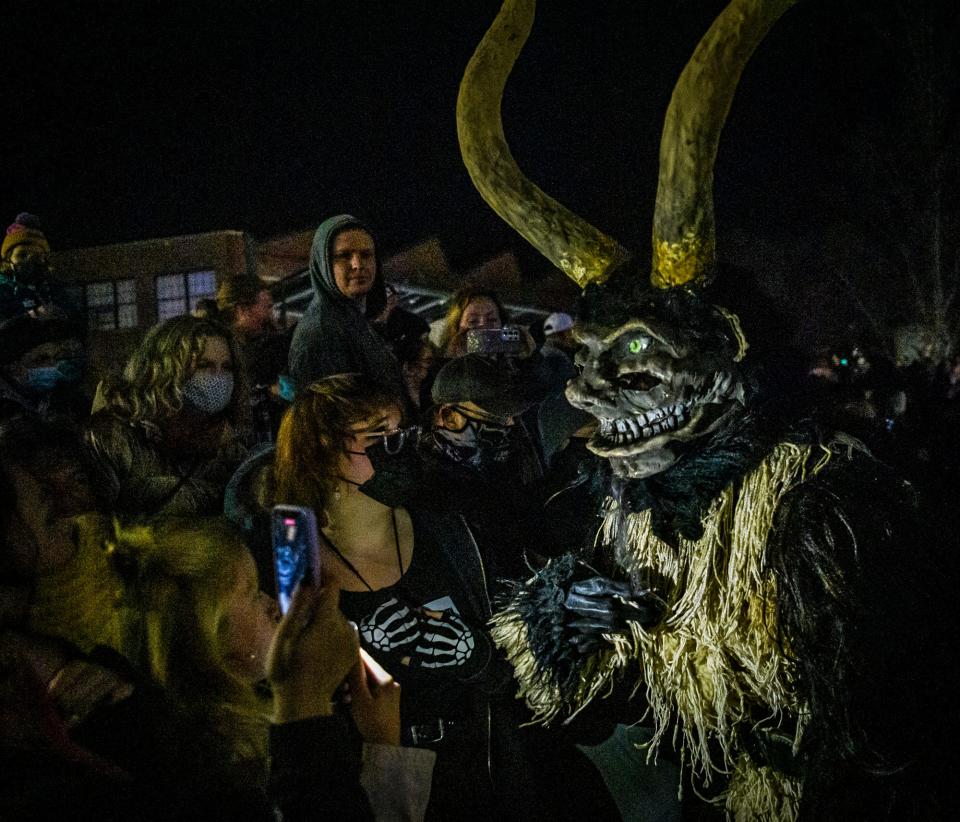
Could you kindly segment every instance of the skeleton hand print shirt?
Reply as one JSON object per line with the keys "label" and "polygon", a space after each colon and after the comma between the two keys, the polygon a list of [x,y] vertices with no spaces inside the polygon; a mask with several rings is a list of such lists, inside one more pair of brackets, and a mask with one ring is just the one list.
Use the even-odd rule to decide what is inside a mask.
{"label": "skeleton hand print shirt", "polygon": [[463,613],[466,597],[444,551],[435,541],[429,529],[418,527],[414,515],[414,549],[410,564],[400,581],[394,585],[372,592],[341,592],[341,609],[358,625],[362,644],[403,686],[401,707],[404,723],[414,723],[437,717],[448,718],[464,713],[465,687],[457,678],[482,642],[477,636],[483,624]]}

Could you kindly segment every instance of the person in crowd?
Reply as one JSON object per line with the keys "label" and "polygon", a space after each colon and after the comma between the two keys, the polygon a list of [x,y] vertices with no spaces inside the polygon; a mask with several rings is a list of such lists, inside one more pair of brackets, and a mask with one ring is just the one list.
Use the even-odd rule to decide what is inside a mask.
{"label": "person in crowd", "polygon": [[372,234],[364,224],[351,215],[341,214],[325,220],[316,231],[310,254],[309,272],[314,296],[294,332],[289,354],[289,373],[297,389],[327,375],[351,372],[362,373],[399,391],[401,381],[398,361],[372,326],[367,316],[380,314],[385,304],[384,289],[375,242]]}
{"label": "person in crowd", "polygon": [[430,399],[428,377],[435,361],[435,349],[424,334],[415,336],[411,334],[394,342],[394,349],[400,363],[406,400],[417,415],[428,410],[431,404]]}
{"label": "person in crowd", "polygon": [[78,421],[86,416],[90,404],[82,384],[86,364],[83,328],[78,323],[65,319],[36,318],[23,314],[0,323],[0,419],[24,412],[30,412],[46,418],[55,415],[66,415]]}
{"label": "person in crowd", "polygon": [[461,289],[452,296],[437,339],[437,348],[443,357],[455,357],[466,353],[465,332],[471,329],[498,329],[509,323],[509,315],[497,293],[492,289],[471,285]]}
{"label": "person in crowd", "polygon": [[85,432],[99,477],[98,485],[105,507],[125,520],[174,515],[222,513],[224,486],[244,456],[249,406],[245,376],[239,367],[240,353],[230,330],[217,322],[185,315],[168,320],[152,328],[128,361],[121,378],[103,386],[104,407],[91,417]]}
{"label": "person in crowd", "polygon": [[562,312],[554,312],[547,317],[543,324],[543,332],[545,340],[544,345],[551,348],[562,352],[572,359],[578,345],[573,335],[574,320],[569,314]]}
{"label": "person in crowd", "polygon": [[225,278],[220,284],[217,291],[216,303],[220,320],[230,325],[239,340],[244,341],[274,333],[276,329],[273,313],[273,300],[268,289],[255,277],[246,275]]}
{"label": "person in crowd", "polygon": [[[164,819],[274,819],[273,802],[288,819],[311,819],[321,812],[337,818],[380,818],[384,813],[422,819],[433,753],[399,749],[399,691],[394,682],[371,682],[359,664],[356,635],[337,608],[336,589],[299,591],[287,620],[276,630],[276,606],[260,592],[252,559],[237,534],[220,520],[170,520],[151,528],[119,529],[100,543],[96,565],[73,564],[73,584],[61,589],[60,618],[47,614],[48,634],[29,633],[12,643],[5,610],[0,679],[4,728],[3,761],[12,766],[2,783],[5,808],[20,808],[27,818],[70,807],[72,818],[121,818]],[[30,558],[40,601],[30,601],[29,609],[55,610],[56,604],[42,599],[47,577],[85,550],[76,544],[77,522],[58,516],[76,510],[43,511],[43,495],[19,472],[1,477],[10,487],[13,512],[2,535],[4,548]],[[345,712],[333,713],[333,701],[349,673],[350,713],[365,747],[351,736]],[[113,611],[125,611],[129,630],[117,634],[102,629]],[[273,718],[271,787],[267,794],[267,732]],[[51,700],[67,701],[69,713],[49,710]],[[53,642],[60,655],[55,662],[41,652]],[[267,676],[269,691],[257,684]]]}
{"label": "person in crowd", "polygon": [[[264,819],[271,809],[266,801],[269,721],[298,722],[311,716],[328,718],[326,725],[337,726],[345,718],[334,716],[334,700],[342,683],[350,673],[351,714],[363,739],[371,745],[399,745],[399,690],[393,683],[369,684],[360,669],[355,632],[338,610],[335,587],[316,592],[313,606],[296,608],[275,646],[278,612],[273,598],[261,592],[253,559],[237,532],[218,519],[173,519],[151,527],[120,530],[108,546],[113,561],[135,584],[131,593],[144,617],[138,670],[149,698],[159,685],[165,710],[153,711],[132,698],[102,719],[93,716],[77,736],[89,747],[137,775],[154,779],[191,797],[187,805],[196,813],[197,795],[223,819],[225,805],[248,814],[259,805]],[[293,632],[309,630],[301,620],[310,613],[325,624],[322,661],[306,670]],[[351,781],[345,784],[327,783],[311,794],[328,793],[336,807],[346,808]],[[429,783],[430,752],[407,752],[406,763],[417,762]],[[345,758],[359,764],[361,751],[346,739]],[[389,757],[368,749],[367,759],[389,767]],[[365,804],[359,790],[350,797],[358,810]],[[155,742],[151,748],[130,743],[146,736]],[[289,781],[289,775],[276,770],[271,777],[277,782]],[[274,687],[268,691],[257,684],[269,677]],[[152,717],[165,725],[153,728],[147,724]],[[190,773],[203,763],[200,778]],[[325,757],[332,758],[341,751],[332,750]]]}
{"label": "person in crowd", "polygon": [[243,367],[251,390],[252,419],[257,441],[272,442],[287,402],[281,397],[280,378],[286,371],[292,332],[280,331],[274,321],[273,300],[269,292],[257,278],[249,276],[225,278],[218,288],[216,305],[219,319],[231,327],[240,347]]}
{"label": "person in crowd", "polygon": [[531,746],[542,753],[540,733],[519,728],[527,717],[513,697],[509,665],[488,646],[484,624],[489,615],[493,574],[470,526],[461,516],[383,503],[364,492],[375,472],[367,451],[400,425],[399,399],[360,375],[338,375],[319,381],[300,393],[281,424],[275,460],[274,500],[314,508],[325,539],[321,539],[323,576],[340,586],[342,610],[359,625],[362,643],[404,686],[401,712],[406,744],[424,744],[438,752],[429,813],[442,818],[551,818],[557,810],[545,784],[557,773],[571,774],[570,750],[550,749],[556,760],[550,774],[532,766]]}
{"label": "person in crowd", "polygon": [[396,285],[386,281],[385,286],[385,305],[383,309],[372,321],[373,327],[399,357],[397,347],[412,339],[420,339],[429,333],[429,325],[422,317],[404,308],[400,303],[400,293]]}
{"label": "person in crowd", "polygon": [[564,389],[567,382],[577,374],[574,364],[574,356],[578,347],[573,335],[574,320],[568,313],[556,312],[549,315],[543,324],[544,343],[540,349],[551,375],[553,388],[558,391]]}
{"label": "person in crowd", "polygon": [[50,245],[42,229],[39,218],[26,212],[17,215],[15,220],[7,229],[0,246],[0,321],[24,315],[35,317],[65,317],[81,323],[84,319],[77,304],[68,297],[64,288],[52,275],[50,265]]}

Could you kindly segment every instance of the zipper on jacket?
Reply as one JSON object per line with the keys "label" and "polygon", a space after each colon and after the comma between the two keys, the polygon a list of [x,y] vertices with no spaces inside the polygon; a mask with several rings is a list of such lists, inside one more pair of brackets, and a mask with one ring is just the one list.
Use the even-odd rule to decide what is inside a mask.
{"label": "zipper on jacket", "polygon": [[[490,602],[488,586],[485,568],[481,552],[470,527],[464,516],[460,514],[458,516],[470,538],[479,563],[485,603],[487,608],[486,619],[492,618],[492,607]],[[495,790],[495,781],[493,771],[491,738],[492,734],[492,713],[489,695],[486,699],[486,718],[487,722],[486,741],[486,746],[488,775],[491,783],[491,788]]]}

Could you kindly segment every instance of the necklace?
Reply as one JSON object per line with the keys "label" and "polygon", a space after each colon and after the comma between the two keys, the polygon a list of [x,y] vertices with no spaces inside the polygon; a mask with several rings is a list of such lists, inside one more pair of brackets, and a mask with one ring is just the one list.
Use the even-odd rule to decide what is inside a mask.
{"label": "necklace", "polygon": [[[329,538],[324,535],[324,538],[329,546],[338,558],[351,573],[366,587],[369,592],[374,592],[374,590],[357,569],[343,554]],[[396,515],[396,509],[391,509],[393,530],[395,541],[395,548],[400,576],[402,579],[403,571],[402,558],[399,545],[398,529]]]}

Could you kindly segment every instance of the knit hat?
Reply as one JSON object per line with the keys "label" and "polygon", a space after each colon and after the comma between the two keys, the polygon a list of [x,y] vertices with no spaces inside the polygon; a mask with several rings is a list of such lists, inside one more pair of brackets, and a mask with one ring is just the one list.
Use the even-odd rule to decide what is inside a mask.
{"label": "knit hat", "polygon": [[541,357],[537,354],[525,360],[517,360],[513,358],[496,358],[478,354],[468,354],[449,361],[438,373],[431,392],[432,400],[438,405],[467,402],[471,402],[490,414],[500,417],[511,417],[520,414],[542,400],[549,389],[548,376]]}
{"label": "knit hat", "polygon": [[31,245],[41,249],[48,254],[50,253],[50,246],[41,228],[41,223],[39,217],[25,212],[18,214],[14,222],[8,227],[0,249],[0,255],[5,259],[12,250],[19,245]]}
{"label": "knit hat", "polygon": [[545,321],[543,327],[544,335],[548,336],[568,330],[572,328],[574,324],[573,318],[569,314],[561,312],[557,312],[549,315]]}

